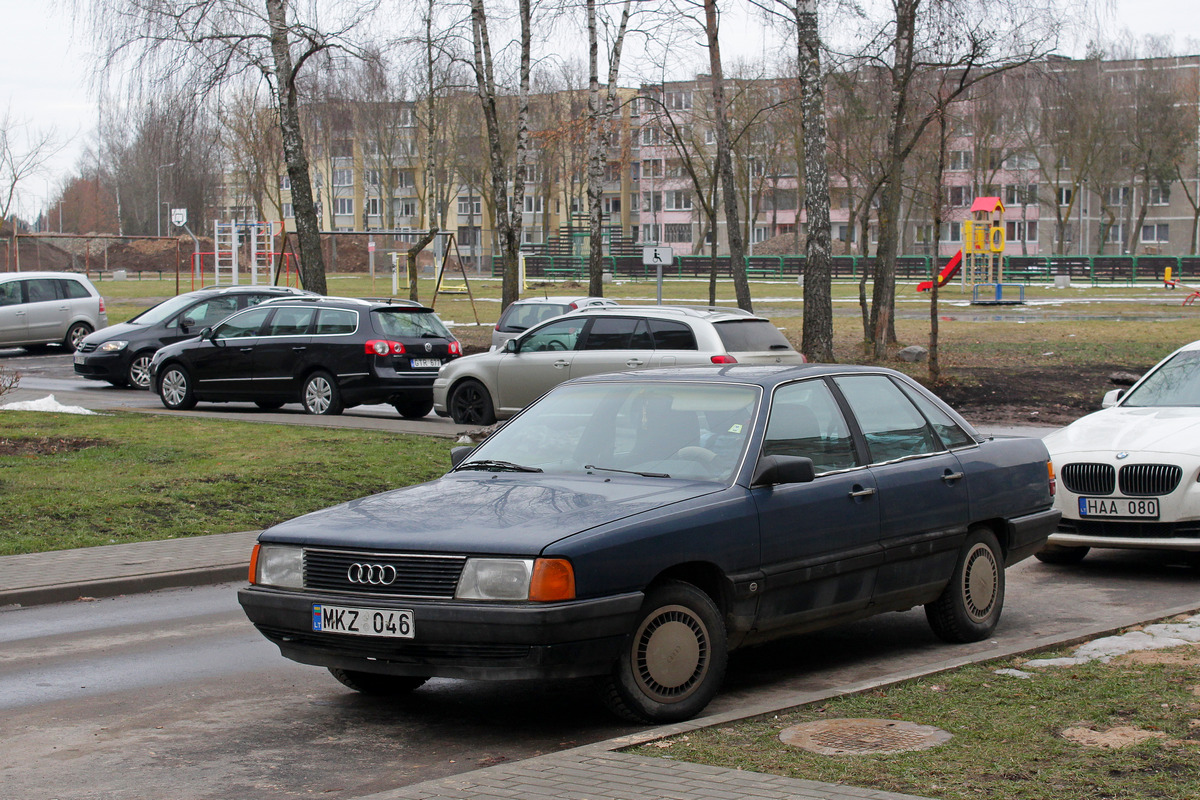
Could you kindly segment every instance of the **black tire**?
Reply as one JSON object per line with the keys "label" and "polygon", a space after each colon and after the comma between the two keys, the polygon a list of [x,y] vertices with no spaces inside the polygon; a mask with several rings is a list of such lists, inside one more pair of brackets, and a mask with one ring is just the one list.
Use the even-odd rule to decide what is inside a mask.
{"label": "black tire", "polygon": [[85,337],[93,332],[93,328],[88,324],[81,322],[77,322],[70,326],[64,337],[62,344],[67,351],[73,353]]}
{"label": "black tire", "polygon": [[255,405],[262,410],[271,411],[280,409],[286,403],[283,401],[274,401],[261,400],[255,401]]}
{"label": "black tire", "polygon": [[423,685],[429,679],[425,677],[399,676],[363,672],[330,667],[329,671],[333,677],[345,686],[355,691],[372,696],[394,696],[407,694]]}
{"label": "black tire", "polygon": [[924,607],[929,624],[937,636],[947,642],[962,643],[979,641],[991,635],[1001,616],[1005,591],[1004,556],[994,533],[988,528],[977,528],[970,532],[959,556],[951,579],[939,597]]}
{"label": "black tire", "polygon": [[638,623],[626,641],[625,650],[604,682],[604,702],[617,716],[633,722],[666,723],[687,720],[701,712],[716,694],[724,677],[727,663],[727,637],[721,614],[709,596],[691,584],[672,581],[653,589],[646,597]]}
{"label": "black tire", "polygon": [[484,384],[469,378],[457,385],[451,393],[448,404],[451,417],[456,424],[465,425],[490,425],[496,422],[492,400]]}
{"label": "black tire", "polygon": [[322,371],[316,371],[305,380],[301,393],[301,400],[307,413],[317,415],[338,415],[342,413],[344,407],[340,391],[334,379],[329,373]]}
{"label": "black tire", "polygon": [[149,389],[151,384],[150,364],[153,356],[153,351],[142,351],[134,355],[129,364],[126,375],[126,380],[122,385],[128,385],[138,389]]}
{"label": "black tire", "polygon": [[432,392],[421,392],[400,396],[393,404],[395,409],[404,419],[421,419],[428,415],[433,408],[433,401]]}
{"label": "black tire", "polygon": [[1085,546],[1075,547],[1047,545],[1042,550],[1035,554],[1035,558],[1044,563],[1058,565],[1071,565],[1079,563],[1088,554],[1090,547]]}
{"label": "black tire", "polygon": [[194,390],[189,374],[185,368],[178,364],[171,364],[164,369],[158,382],[159,386],[159,396],[164,406],[173,410],[187,410],[193,408],[197,402],[194,394]]}

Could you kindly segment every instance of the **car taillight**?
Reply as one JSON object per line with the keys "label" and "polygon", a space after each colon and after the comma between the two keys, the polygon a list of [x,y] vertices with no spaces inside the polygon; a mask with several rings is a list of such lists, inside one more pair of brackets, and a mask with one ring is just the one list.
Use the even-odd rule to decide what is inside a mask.
{"label": "car taillight", "polygon": [[1056,493],[1056,479],[1053,465],[1051,461],[1047,462],[1049,489],[1051,497],[1054,497]]}
{"label": "car taillight", "polygon": [[385,356],[391,354],[400,355],[405,353],[405,348],[403,344],[399,342],[387,340],[370,340],[365,343],[365,352],[369,355],[374,355]]}
{"label": "car taillight", "polygon": [[715,355],[711,357],[711,362],[715,364],[737,364],[737,359],[730,355],[726,354],[724,355]]}
{"label": "car taillight", "polygon": [[460,356],[462,353],[461,344],[457,340],[453,340],[449,342],[448,349],[449,354],[455,356]]}
{"label": "car taillight", "polygon": [[99,299],[99,314],[105,314],[106,310],[104,300],[101,296]]}

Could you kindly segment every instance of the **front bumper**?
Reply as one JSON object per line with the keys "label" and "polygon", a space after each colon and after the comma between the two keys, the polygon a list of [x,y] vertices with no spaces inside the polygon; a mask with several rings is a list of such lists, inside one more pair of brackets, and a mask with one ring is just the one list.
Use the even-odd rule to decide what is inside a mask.
{"label": "front bumper", "polygon": [[96,353],[78,354],[74,360],[74,372],[85,379],[110,381],[126,379],[127,367],[123,353]]}
{"label": "front bumper", "polygon": [[[290,659],[305,664],[395,675],[476,679],[532,679],[571,678],[607,674],[621,651],[623,642],[635,624],[644,596],[639,592],[597,599],[555,604],[519,605],[363,597],[251,587],[239,590],[239,601],[252,623]],[[317,603],[413,610],[416,635],[412,640],[314,632],[311,626],[312,606]]]}

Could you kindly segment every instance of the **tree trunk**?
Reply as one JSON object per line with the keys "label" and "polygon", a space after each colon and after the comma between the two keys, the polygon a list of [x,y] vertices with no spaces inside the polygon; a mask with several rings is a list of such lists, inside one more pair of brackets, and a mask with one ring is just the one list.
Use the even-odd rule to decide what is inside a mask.
{"label": "tree trunk", "polygon": [[602,218],[603,176],[606,159],[606,149],[601,130],[604,123],[601,111],[598,69],[598,50],[596,12],[596,0],[587,0],[586,7],[589,55],[588,134],[588,179],[587,194],[589,210],[589,295],[599,297],[603,292],[603,265]]}
{"label": "tree trunk", "polygon": [[722,188],[730,255],[730,263],[737,301],[739,308],[752,312],[753,310],[746,273],[745,248],[740,226],[736,184],[734,178],[732,162],[728,115],[725,96],[722,64],[719,43],[719,28],[716,0],[704,0],[705,26],[709,55],[716,135],[716,166]]}
{"label": "tree trunk", "polygon": [[831,286],[832,263],[829,190],[823,81],[820,64],[820,44],[816,0],[809,0],[802,5],[796,4],[796,13],[803,136],[804,136],[805,204],[807,223],[804,276],[803,332],[801,350],[814,361],[833,362],[833,332]]}
{"label": "tree trunk", "polygon": [[321,294],[326,294],[325,264],[321,248],[320,227],[316,212],[309,175],[309,169],[300,122],[296,78],[289,47],[286,13],[286,0],[266,0],[274,65],[277,99],[282,142],[292,193],[292,201],[300,253],[299,273],[305,289]]}

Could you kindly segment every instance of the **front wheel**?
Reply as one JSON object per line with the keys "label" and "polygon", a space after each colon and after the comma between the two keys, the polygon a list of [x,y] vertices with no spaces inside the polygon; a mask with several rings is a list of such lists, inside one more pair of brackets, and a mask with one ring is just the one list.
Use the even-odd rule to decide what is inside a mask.
{"label": "front wheel", "polygon": [[136,353],[129,365],[127,372],[127,383],[136,389],[149,389],[151,380],[150,366],[153,354],[152,352]]}
{"label": "front wheel", "polygon": [[159,397],[166,408],[174,410],[187,410],[193,408],[196,404],[196,400],[188,371],[181,366],[176,364],[169,366],[165,369],[159,382]]}
{"label": "front wheel", "polygon": [[496,420],[492,400],[485,386],[476,380],[466,380],[453,389],[448,402],[451,417],[456,424],[465,425],[492,425]]}
{"label": "front wheel", "polygon": [[79,322],[72,325],[64,336],[63,345],[69,352],[75,352],[81,343],[93,330],[89,324]]}
{"label": "front wheel", "polygon": [[404,419],[421,419],[428,415],[433,407],[432,391],[401,396],[392,405]]}
{"label": "front wheel", "polygon": [[394,696],[406,694],[418,688],[429,679],[425,677],[397,676],[341,669],[330,667],[329,671],[334,678],[347,687],[364,694],[376,696]]}
{"label": "front wheel", "polygon": [[702,711],[716,694],[725,674],[727,659],[726,630],[719,611],[709,596],[693,585],[681,582],[669,582],[651,591],[643,604],[641,617],[627,641],[624,651],[605,682],[604,700],[610,709],[621,718],[634,722],[667,723],[690,719]]}
{"label": "front wheel", "polygon": [[1003,553],[993,532],[985,528],[977,528],[970,533],[956,563],[952,577],[940,596],[934,601],[925,605],[927,619],[935,634],[944,641],[959,643],[979,641],[992,634],[1000,618],[1005,594],[1005,577]]}
{"label": "front wheel", "polygon": [[339,390],[332,376],[325,372],[316,372],[305,381],[302,391],[302,403],[307,413],[317,415],[340,415],[344,407]]}

